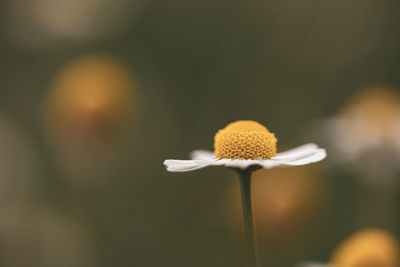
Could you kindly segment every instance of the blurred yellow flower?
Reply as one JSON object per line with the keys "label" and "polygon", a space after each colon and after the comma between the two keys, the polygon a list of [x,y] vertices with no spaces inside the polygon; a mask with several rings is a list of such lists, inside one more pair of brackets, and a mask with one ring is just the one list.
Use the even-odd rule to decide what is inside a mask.
{"label": "blurred yellow flower", "polygon": [[334,252],[331,259],[332,266],[343,267],[395,267],[400,266],[400,245],[395,236],[388,232],[378,229],[364,229],[356,233],[345,240],[344,240]]}
{"label": "blurred yellow flower", "polygon": [[399,119],[400,113],[400,94],[393,89],[386,87],[370,87],[358,92],[350,98],[348,102],[344,107],[341,113],[352,117],[356,120],[362,121],[366,135],[386,137],[390,139],[396,137],[395,134],[399,129],[397,124],[400,123]]}
{"label": "blurred yellow flower", "polygon": [[115,146],[132,123],[135,104],[137,100],[135,82],[128,67],[111,57],[99,54],[94,54],[77,58],[62,68],[56,76],[44,101],[44,116],[46,127],[53,142],[67,158],[73,159],[77,157],[80,162],[91,157],[96,161]]}

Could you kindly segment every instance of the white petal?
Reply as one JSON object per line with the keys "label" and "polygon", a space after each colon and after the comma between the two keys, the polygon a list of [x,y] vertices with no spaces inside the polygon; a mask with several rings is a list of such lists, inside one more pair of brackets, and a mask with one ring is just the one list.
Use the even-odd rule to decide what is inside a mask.
{"label": "white petal", "polygon": [[246,169],[248,167],[252,165],[257,165],[256,162],[256,160],[248,160],[232,159],[234,160],[229,160],[225,166],[235,168]]}
{"label": "white petal", "polygon": [[306,144],[290,150],[283,152],[279,153],[275,156],[270,159],[279,160],[295,160],[301,158],[310,154],[314,152],[319,149],[317,145],[315,144],[309,143],[311,144]]}
{"label": "white petal", "polygon": [[228,164],[233,160],[229,159],[216,159],[213,163],[212,165],[215,166],[228,166]]}
{"label": "white petal", "polygon": [[301,158],[297,160],[280,161],[281,164],[286,165],[295,166],[306,165],[312,163],[318,162],[322,160],[326,157],[326,153],[325,149],[318,148],[316,151],[309,155],[305,157]]}
{"label": "white petal", "polygon": [[260,165],[264,168],[269,169],[283,165],[285,165],[285,162],[283,161],[277,161],[269,159],[270,160],[263,160]]}
{"label": "white petal", "polygon": [[195,150],[190,154],[190,158],[194,160],[205,159],[215,159],[214,153],[210,151],[206,150]]}
{"label": "white petal", "polygon": [[167,167],[167,171],[174,172],[183,172],[190,171],[206,167],[212,165],[216,161],[214,160],[165,160],[163,164]]}

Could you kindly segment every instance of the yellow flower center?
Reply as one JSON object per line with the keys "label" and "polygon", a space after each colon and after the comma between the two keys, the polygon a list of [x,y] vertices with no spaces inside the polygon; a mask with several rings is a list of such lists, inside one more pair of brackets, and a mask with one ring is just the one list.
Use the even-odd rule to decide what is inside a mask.
{"label": "yellow flower center", "polygon": [[214,138],[214,153],[216,158],[235,159],[268,159],[276,155],[277,148],[276,147],[277,140],[274,134],[268,131],[266,127],[254,121],[237,121],[227,125],[224,129],[218,131]]}

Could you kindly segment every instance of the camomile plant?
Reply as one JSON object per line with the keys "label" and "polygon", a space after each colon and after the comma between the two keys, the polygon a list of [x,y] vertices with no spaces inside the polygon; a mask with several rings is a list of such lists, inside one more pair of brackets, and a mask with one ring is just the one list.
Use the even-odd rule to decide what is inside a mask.
{"label": "camomile plant", "polygon": [[214,151],[196,150],[192,152],[190,160],[181,160],[169,159],[164,161],[167,171],[174,172],[184,172],[191,171],[211,166],[221,166],[230,168],[236,170],[239,175],[241,190],[244,221],[246,236],[249,267],[254,267],[258,266],[253,219],[251,200],[251,178],[252,172],[262,168],[269,169],[276,167],[291,166],[299,166],[322,161],[326,156],[326,151],[314,144],[306,144],[284,152],[277,153],[277,138],[264,126],[254,121],[247,120],[233,122],[217,132],[214,138]]}

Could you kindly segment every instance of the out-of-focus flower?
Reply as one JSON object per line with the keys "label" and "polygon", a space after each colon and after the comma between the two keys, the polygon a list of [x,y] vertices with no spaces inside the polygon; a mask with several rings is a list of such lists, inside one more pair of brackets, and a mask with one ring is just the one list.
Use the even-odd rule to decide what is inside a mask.
{"label": "out-of-focus flower", "polygon": [[[309,230],[309,226],[316,225],[311,223],[316,219],[324,200],[325,190],[319,171],[314,168],[309,166],[298,168],[277,168],[270,170],[261,170],[255,173],[252,186],[252,200],[255,217],[256,230],[261,243],[277,246],[282,245],[292,241]],[[226,210],[229,219],[229,223],[235,231],[241,231],[243,222],[241,218],[239,184],[236,182],[230,185],[227,192],[227,206]]]}
{"label": "out-of-focus flower", "polygon": [[44,103],[44,116],[46,127],[53,144],[57,147],[63,156],[74,165],[86,165],[90,166],[95,164],[97,168],[99,163],[114,150],[133,122],[133,114],[136,100],[135,83],[128,68],[113,58],[102,55],[87,55],[73,61],[65,66],[54,79]]}
{"label": "out-of-focus flower", "polygon": [[375,229],[364,229],[351,236],[342,243],[334,252],[331,259],[332,266],[343,267],[391,267],[400,266],[400,245],[396,237],[390,233],[383,230]]}
{"label": "out-of-focus flower", "polygon": [[86,267],[97,266],[96,261],[94,242],[90,233],[79,221],[62,213],[50,210],[30,203],[16,201],[4,207],[0,211],[0,265],[11,267],[31,266],[52,267],[56,266],[63,267]]}
{"label": "out-of-focus flower", "polygon": [[214,139],[214,153],[209,151],[197,150],[192,153],[192,160],[165,160],[164,162],[168,171],[175,172],[181,172],[190,171],[210,166],[222,166],[243,169],[254,166],[268,169],[279,166],[297,166],[304,165],[320,161],[326,157],[326,151],[313,144],[308,144],[285,152],[277,153],[276,144],[277,140],[274,134],[269,132],[267,128],[256,122],[252,121],[236,121],[228,125],[223,129],[217,132]]}
{"label": "out-of-focus flower", "polygon": [[20,44],[25,46],[43,44],[56,40],[73,40],[84,41],[104,37],[116,32],[122,28],[132,20],[132,15],[136,10],[138,6],[138,1],[120,0],[115,0],[111,1],[105,0],[15,0],[10,2],[6,5],[7,11],[7,27],[10,37]]}
{"label": "out-of-focus flower", "polygon": [[321,130],[321,141],[331,152],[331,162],[335,167],[340,166],[355,173],[357,185],[356,189],[357,205],[357,219],[359,227],[373,226],[388,229],[394,229],[395,221],[398,175],[400,168],[400,95],[398,91],[387,87],[380,86],[363,89],[350,98],[339,113],[333,117],[323,121],[318,125]]}
{"label": "out-of-focus flower", "polygon": [[374,175],[378,170],[379,174],[389,174],[382,176],[390,177],[393,171],[398,171],[400,150],[400,95],[397,91],[384,87],[372,87],[360,91],[350,99],[339,114],[326,122],[323,133],[329,148],[332,152],[332,157],[334,161],[347,164],[352,168],[356,168],[366,174]]}

